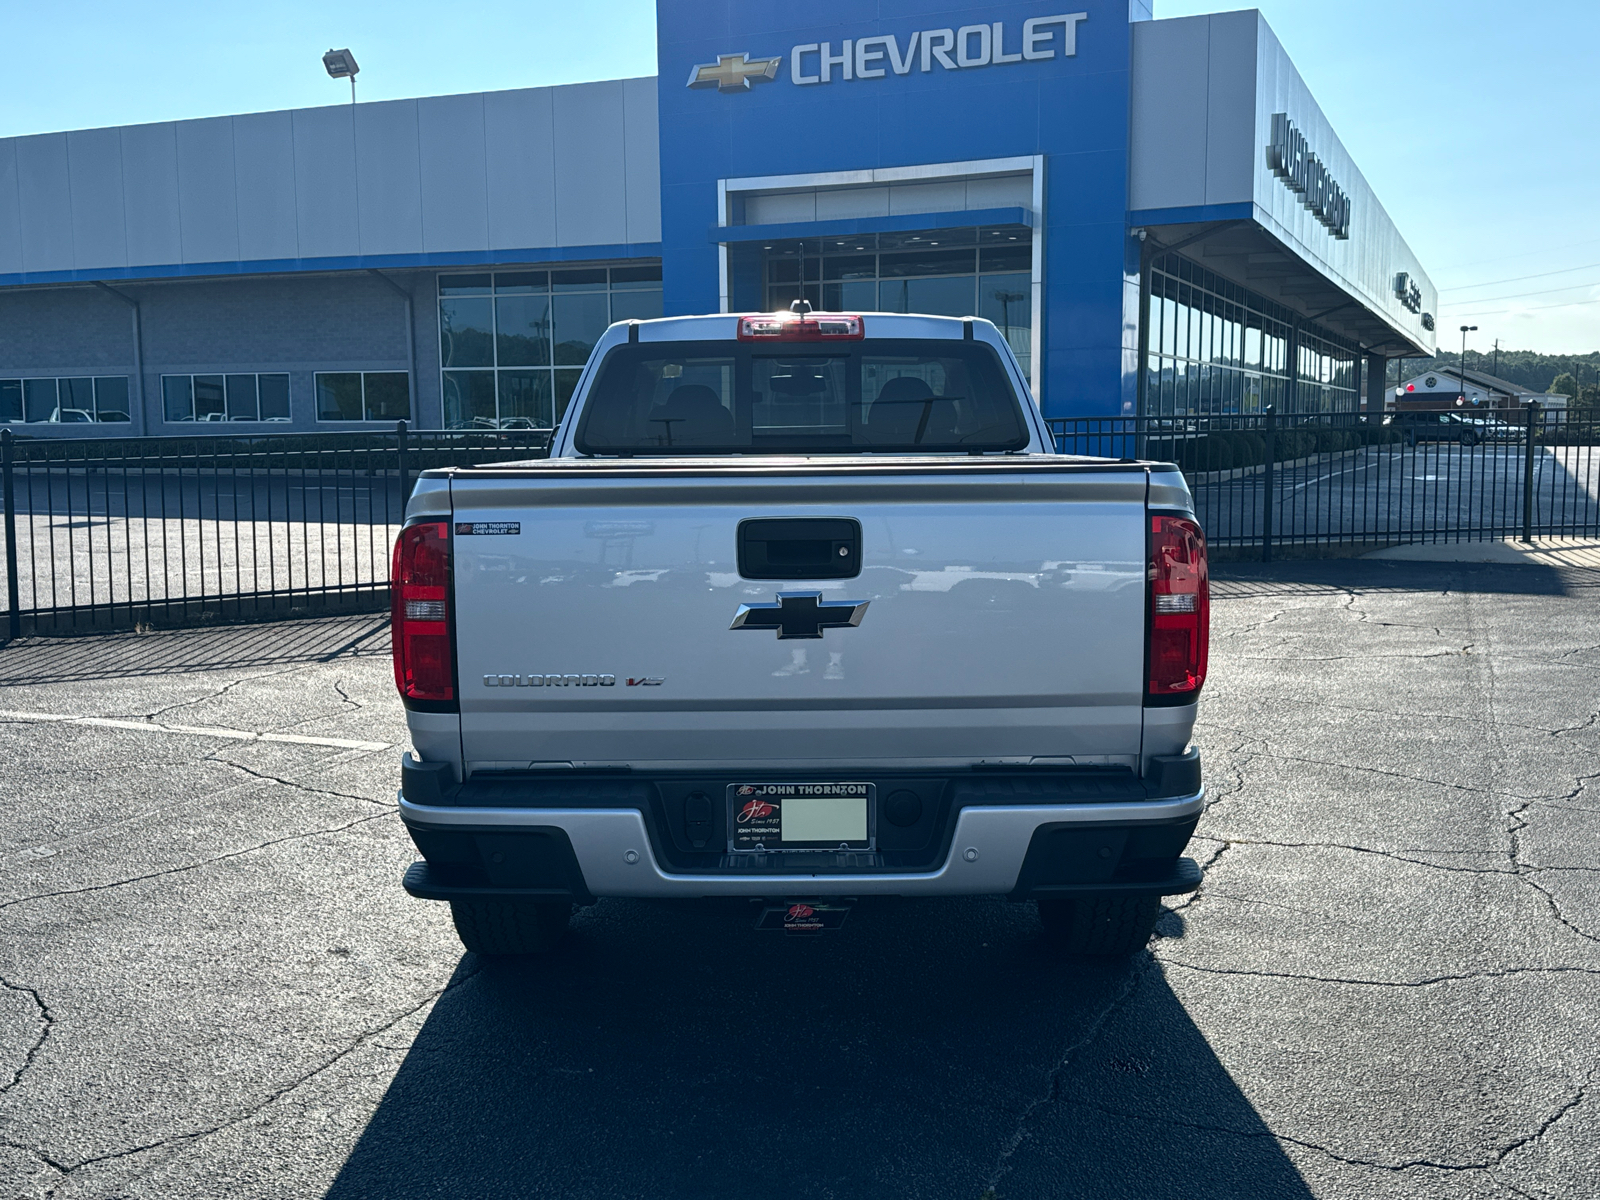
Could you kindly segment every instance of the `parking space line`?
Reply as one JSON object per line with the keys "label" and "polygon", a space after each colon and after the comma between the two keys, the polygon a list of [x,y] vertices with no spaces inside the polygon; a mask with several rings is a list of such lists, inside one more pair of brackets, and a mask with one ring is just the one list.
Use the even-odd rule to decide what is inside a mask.
{"label": "parking space line", "polygon": [[363,751],[379,751],[391,748],[392,743],[266,732],[262,733],[218,727],[202,727],[164,724],[150,721],[20,711],[0,710],[0,720],[65,724],[206,737],[237,741],[263,741]]}

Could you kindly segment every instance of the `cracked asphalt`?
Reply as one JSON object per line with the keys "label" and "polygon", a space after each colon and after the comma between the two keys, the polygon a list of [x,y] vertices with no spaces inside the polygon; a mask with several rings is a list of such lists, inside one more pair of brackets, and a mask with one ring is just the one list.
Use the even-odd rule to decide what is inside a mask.
{"label": "cracked asphalt", "polygon": [[1527,566],[1341,562],[1229,567],[1218,580],[1212,669],[1198,733],[1211,800],[1192,851],[1208,868],[1201,891],[1171,904],[1148,951],[1123,965],[1057,961],[1044,950],[1033,910],[991,898],[862,905],[837,936],[799,942],[753,931],[743,905],[604,902],[579,914],[560,954],[542,965],[489,964],[459,950],[445,907],[406,898],[398,879],[414,855],[391,809],[404,723],[390,683],[385,632],[370,618],[13,644],[0,650],[0,864],[0,1197],[85,1197],[1039,1197],[1592,1197],[1600,1193],[1600,621],[1600,573]]}

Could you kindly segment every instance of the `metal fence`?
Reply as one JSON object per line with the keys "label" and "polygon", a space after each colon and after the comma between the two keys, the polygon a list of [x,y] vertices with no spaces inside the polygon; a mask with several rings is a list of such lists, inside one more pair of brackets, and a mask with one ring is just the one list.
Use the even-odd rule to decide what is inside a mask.
{"label": "metal fence", "polygon": [[410,431],[402,424],[391,432],[197,436],[127,439],[27,439],[0,432],[3,479],[7,635],[58,633],[100,628],[181,624],[309,613],[381,609],[387,602],[390,550],[416,473],[428,467],[543,457],[548,430]]}
{"label": "metal fence", "polygon": [[[545,455],[549,430],[408,431],[403,425],[387,432],[112,439],[27,439],[0,432],[4,503],[6,631],[10,637],[151,624],[165,626],[322,612],[380,610],[387,602],[389,553],[415,473],[430,466],[524,460]],[[1211,544],[1229,556],[1267,559],[1307,546],[1322,554],[1406,543],[1546,536],[1600,536],[1600,422],[1575,414],[1556,427],[1534,410],[1512,425],[1485,417],[1367,422],[1357,416],[1279,417],[1270,412],[1252,416],[1075,419],[1051,421],[1060,452],[1175,461],[1185,473]]]}
{"label": "metal fence", "polygon": [[1295,546],[1356,551],[1406,543],[1453,542],[1548,536],[1600,536],[1600,425],[1592,415],[1566,415],[1558,426],[1536,408],[1515,414],[1516,422],[1458,412],[1393,415],[1379,423],[1357,415],[1279,416],[1270,411],[1250,416],[1054,420],[1050,421],[1060,452],[1173,461],[1183,470],[1211,546],[1233,548],[1233,556],[1269,560]]}

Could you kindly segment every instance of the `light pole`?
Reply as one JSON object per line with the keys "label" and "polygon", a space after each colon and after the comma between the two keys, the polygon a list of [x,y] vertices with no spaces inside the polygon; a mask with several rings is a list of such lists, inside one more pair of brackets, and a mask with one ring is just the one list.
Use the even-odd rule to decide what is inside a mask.
{"label": "light pole", "polygon": [[322,61],[329,76],[336,79],[346,77],[350,79],[352,105],[355,105],[355,78],[360,69],[351,51],[347,48],[337,50],[331,49],[323,56]]}
{"label": "light pole", "polygon": [[1460,380],[1462,388],[1462,393],[1459,404],[1464,406],[1466,402],[1467,381],[1465,375],[1466,336],[1468,332],[1477,331],[1479,327],[1463,325],[1460,329],[1462,334],[1462,348],[1460,364]]}

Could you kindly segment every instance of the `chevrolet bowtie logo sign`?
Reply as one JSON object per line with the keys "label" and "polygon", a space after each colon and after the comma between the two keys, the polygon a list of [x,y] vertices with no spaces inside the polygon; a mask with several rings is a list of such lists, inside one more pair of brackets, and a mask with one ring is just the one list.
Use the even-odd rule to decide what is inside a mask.
{"label": "chevrolet bowtie logo sign", "polygon": [[698,65],[692,68],[688,83],[689,88],[717,87],[719,91],[728,92],[750,89],[752,82],[775,80],[782,59],[778,57],[751,60],[747,52],[737,55],[721,55],[715,64]]}
{"label": "chevrolet bowtie logo sign", "polygon": [[823,638],[823,630],[833,628],[852,628],[860,625],[870,601],[848,601],[824,603],[820,591],[777,593],[778,603],[742,604],[736,613],[729,629],[752,629],[776,631],[778,640]]}

